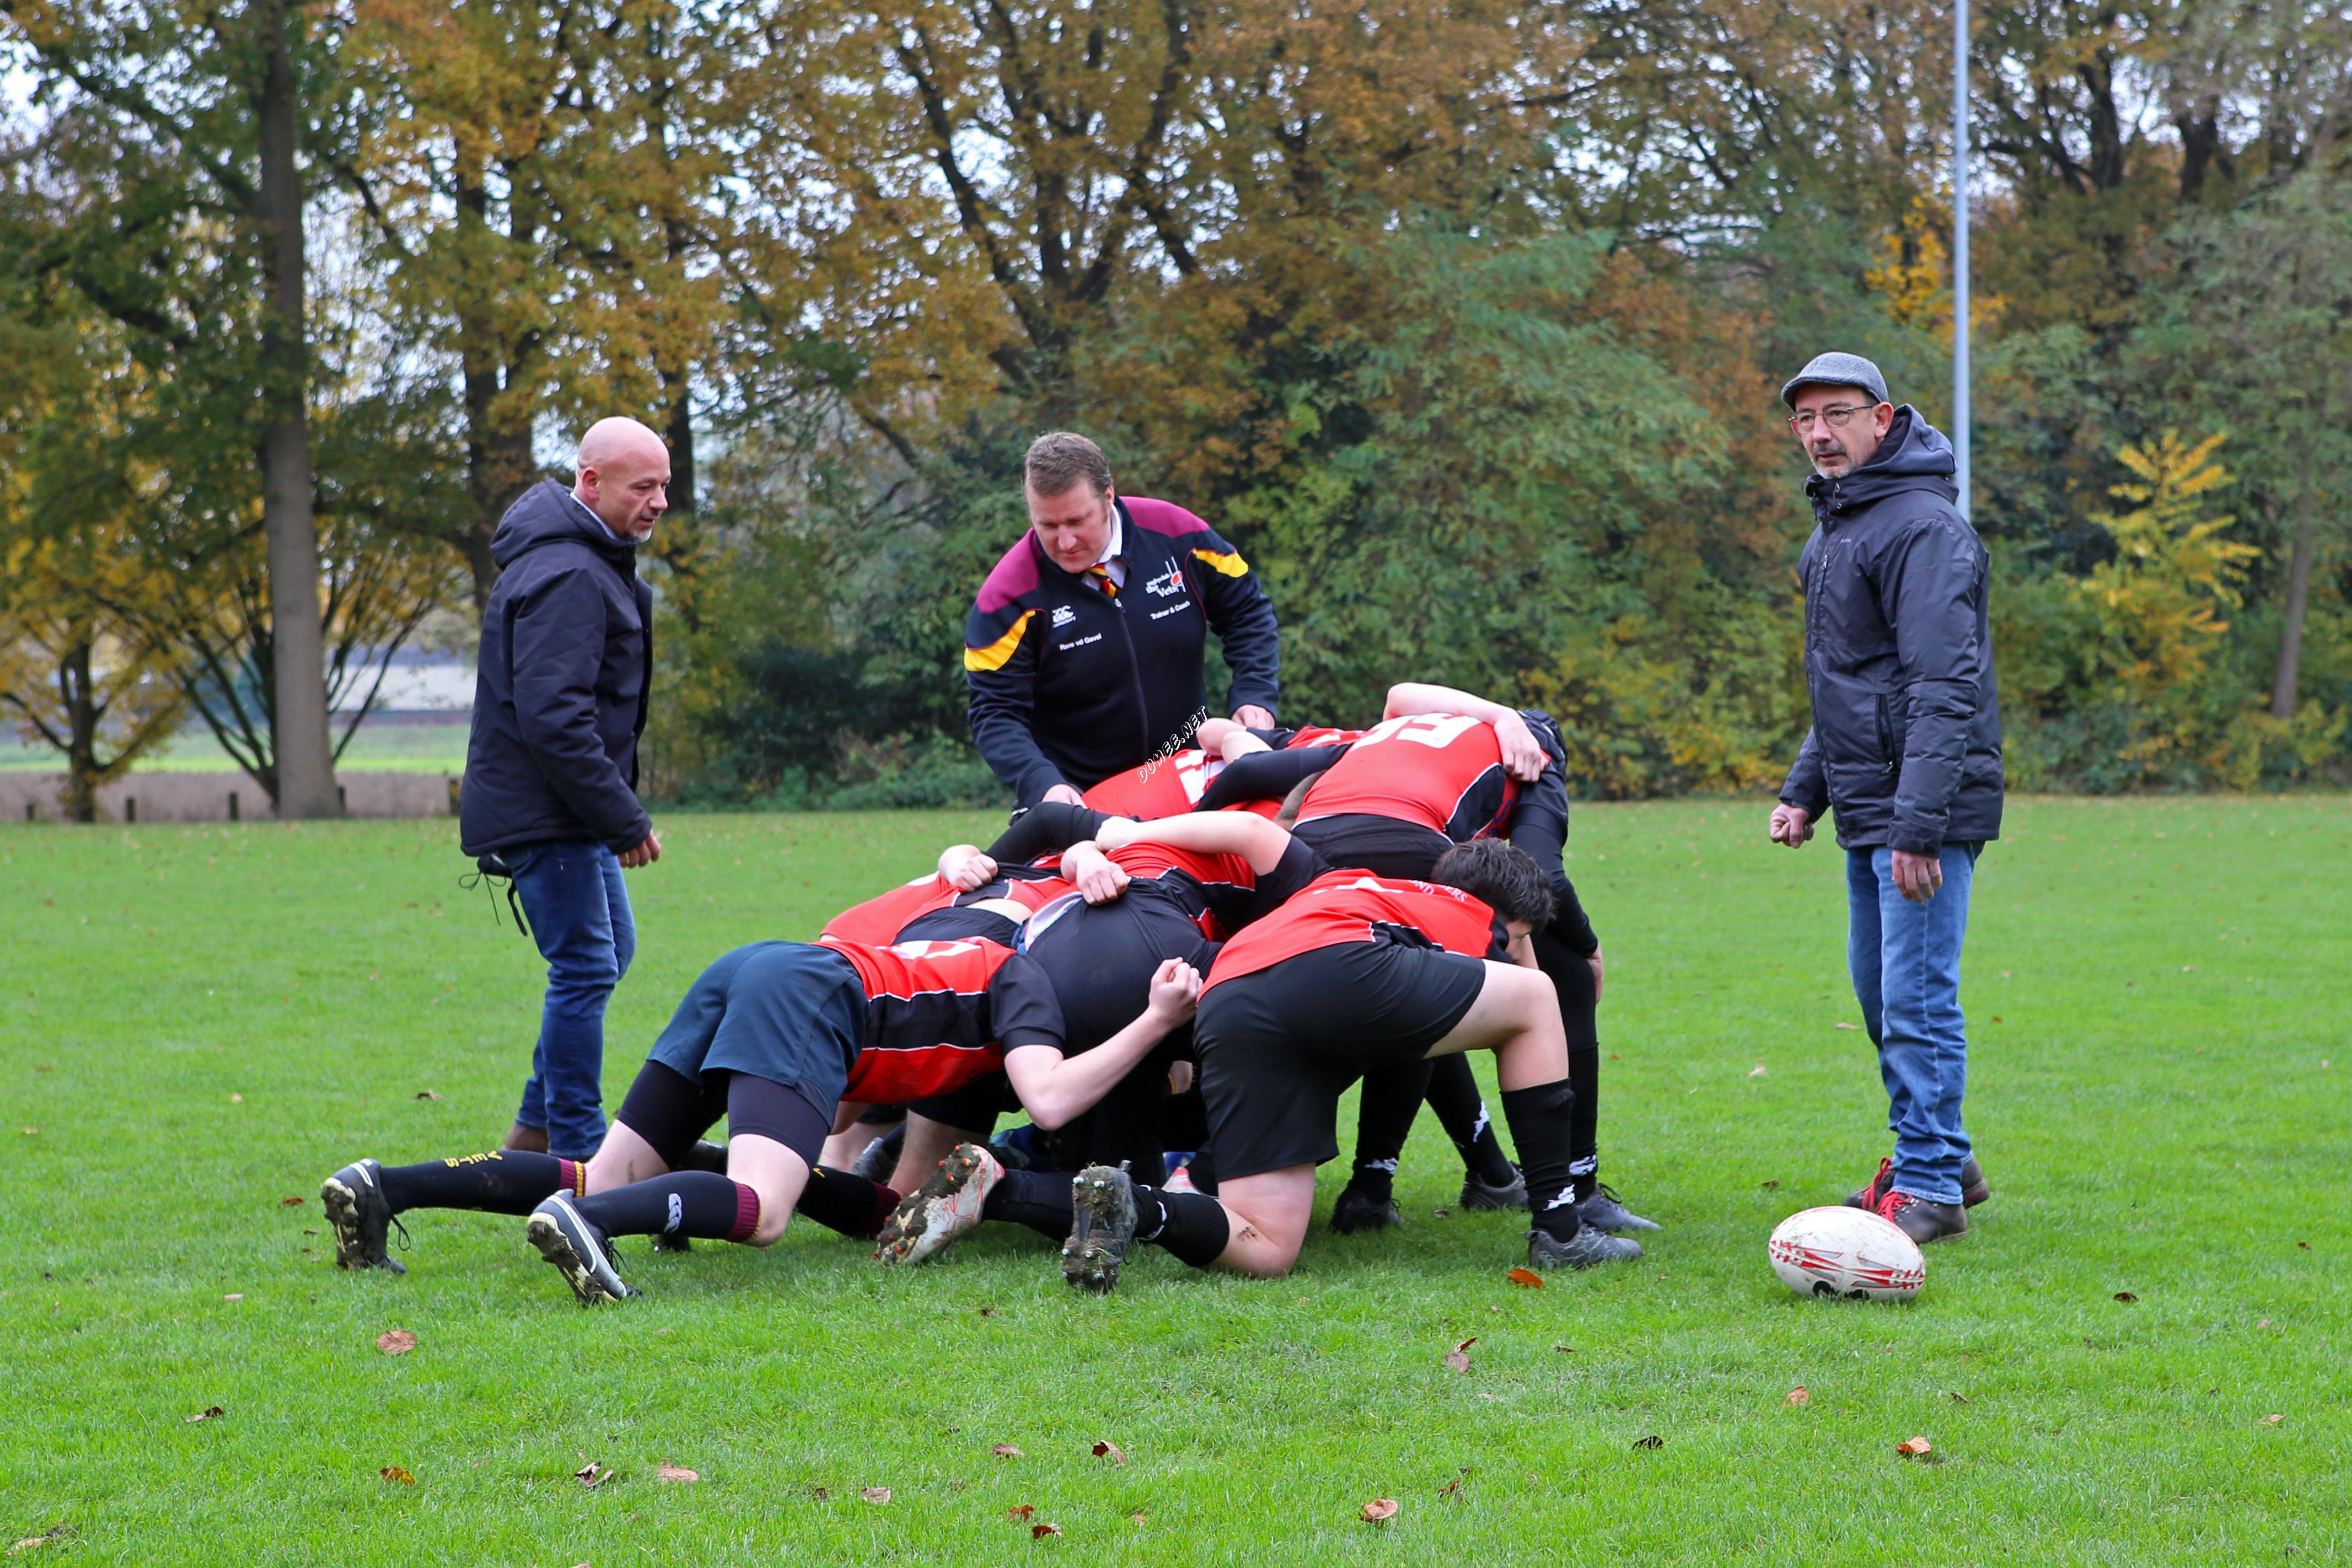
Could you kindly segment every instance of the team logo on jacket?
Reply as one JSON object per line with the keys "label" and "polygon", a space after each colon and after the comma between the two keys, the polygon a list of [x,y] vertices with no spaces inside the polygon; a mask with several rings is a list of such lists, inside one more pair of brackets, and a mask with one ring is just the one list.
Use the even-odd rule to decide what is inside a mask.
{"label": "team logo on jacket", "polygon": [[1172,566],[1164,574],[1150,579],[1144,584],[1148,592],[1158,596],[1172,596],[1186,591],[1181,566]]}
{"label": "team logo on jacket", "polygon": [[1060,605],[1054,607],[1051,622],[1051,629],[1057,630],[1075,622],[1076,616],[1075,607],[1066,605]]}

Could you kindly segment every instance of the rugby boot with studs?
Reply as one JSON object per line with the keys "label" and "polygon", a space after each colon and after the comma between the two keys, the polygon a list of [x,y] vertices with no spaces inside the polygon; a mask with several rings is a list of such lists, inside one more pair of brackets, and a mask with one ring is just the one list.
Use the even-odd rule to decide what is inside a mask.
{"label": "rugby boot with studs", "polygon": [[334,1234],[337,1265],[343,1269],[382,1268],[396,1274],[406,1272],[404,1265],[388,1255],[387,1229],[398,1224],[383,1192],[380,1180],[382,1166],[375,1159],[362,1159],[335,1172],[322,1182],[320,1194],[323,1209]]}
{"label": "rugby boot with studs", "polygon": [[1401,1215],[1392,1198],[1372,1196],[1351,1184],[1342,1190],[1335,1203],[1328,1223],[1330,1231],[1341,1235],[1395,1227],[1402,1225]]}
{"label": "rugby boot with studs", "polygon": [[[1843,1201],[1845,1206],[1875,1211],[1893,1189],[1894,1163],[1892,1158],[1883,1158],[1875,1175],[1864,1186],[1849,1194]],[[1977,1160],[1971,1155],[1964,1163],[1959,1174],[1963,1207],[1974,1207],[1985,1202],[1993,1194]]]}
{"label": "rugby boot with studs", "polygon": [[583,1306],[626,1300],[641,1294],[621,1279],[614,1261],[611,1240],[602,1230],[581,1215],[569,1198],[560,1194],[541,1203],[527,1221],[526,1237],[548,1263],[556,1268]]}
{"label": "rugby boot with studs", "polygon": [[911,1265],[928,1260],[981,1223],[985,1199],[1004,1175],[1004,1167],[987,1147],[964,1142],[955,1147],[916,1191],[899,1203],[877,1235],[876,1261],[887,1265]]}
{"label": "rugby boot with studs", "polygon": [[1612,1236],[1589,1226],[1583,1226],[1564,1241],[1539,1228],[1528,1232],[1528,1266],[1539,1271],[1565,1268],[1587,1268],[1608,1263],[1631,1261],[1645,1255],[1640,1244],[1631,1238]]}
{"label": "rugby boot with studs", "polygon": [[1940,1240],[1963,1236],[1969,1227],[1964,1205],[1933,1202],[1896,1189],[1886,1194],[1874,1211],[1902,1230],[1914,1243],[1922,1247]]}
{"label": "rugby boot with studs", "polygon": [[1612,1188],[1604,1184],[1598,1184],[1593,1193],[1577,1205],[1580,1218],[1585,1226],[1614,1235],[1623,1235],[1629,1232],[1663,1230],[1661,1225],[1625,1208]]}
{"label": "rugby boot with studs", "polygon": [[1131,1178],[1124,1164],[1118,1167],[1090,1165],[1080,1172],[1072,1184],[1074,1226],[1063,1250],[1061,1268],[1066,1284],[1097,1294],[1109,1294],[1115,1288],[1129,1248],[1134,1237],[1139,1217]]}
{"label": "rugby boot with studs", "polygon": [[1516,1164],[1511,1164],[1511,1180],[1502,1184],[1490,1184],[1473,1173],[1466,1172],[1459,1200],[1459,1207],[1465,1211],[1497,1211],[1527,1208],[1527,1189],[1524,1177]]}

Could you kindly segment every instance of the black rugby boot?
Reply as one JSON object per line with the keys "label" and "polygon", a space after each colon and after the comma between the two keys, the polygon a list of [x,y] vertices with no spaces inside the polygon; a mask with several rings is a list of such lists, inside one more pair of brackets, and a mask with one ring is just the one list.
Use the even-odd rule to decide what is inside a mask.
{"label": "black rugby boot", "polygon": [[345,1269],[382,1268],[396,1274],[406,1272],[404,1265],[388,1255],[387,1230],[395,1222],[379,1181],[382,1166],[375,1159],[362,1159],[333,1173],[321,1184],[320,1194],[323,1209],[335,1237],[337,1266]]}
{"label": "black rugby boot", "polygon": [[1074,1225],[1062,1254],[1062,1271],[1066,1284],[1098,1295],[1113,1291],[1139,1221],[1131,1178],[1124,1166],[1090,1165],[1080,1172],[1071,1186]]}

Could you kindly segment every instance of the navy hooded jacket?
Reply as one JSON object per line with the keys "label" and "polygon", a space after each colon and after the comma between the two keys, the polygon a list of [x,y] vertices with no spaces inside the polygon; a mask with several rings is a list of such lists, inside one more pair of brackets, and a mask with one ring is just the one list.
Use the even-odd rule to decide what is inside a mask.
{"label": "navy hooded jacket", "polygon": [[620,852],[643,843],[651,822],[635,792],[651,670],[651,591],[635,574],[635,546],[620,542],[560,483],[551,479],[534,485],[509,508],[491,540],[492,555],[502,570],[486,607],[480,637],[477,689],[460,806],[461,843],[475,857],[541,840],[594,840]]}
{"label": "navy hooded jacket", "polygon": [[1806,483],[1818,521],[1800,564],[1805,596],[1805,668],[1813,721],[1780,797],[1816,816],[1833,808],[1838,842],[1848,850],[1882,846],[1932,856],[1945,844],[1998,837],[2004,792],[1999,713],[1988,618],[1986,552],[1956,505],[1955,460],[1950,442],[1906,404],[1870,460],[1836,479],[1815,474]]}

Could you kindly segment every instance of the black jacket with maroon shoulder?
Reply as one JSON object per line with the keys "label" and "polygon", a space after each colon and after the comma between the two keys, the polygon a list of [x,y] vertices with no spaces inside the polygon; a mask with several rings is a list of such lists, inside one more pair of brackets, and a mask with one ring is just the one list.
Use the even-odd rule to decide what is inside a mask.
{"label": "black jacket with maroon shoulder", "polygon": [[1115,598],[1103,594],[1085,574],[1070,574],[1053,563],[1028,530],[990,572],[967,622],[965,657],[971,730],[980,752],[1024,805],[1035,804],[1056,783],[1082,789],[1182,747],[1198,720],[1207,715],[1203,659],[1207,634],[1216,632],[1233,677],[1225,710],[1254,703],[1273,711],[1278,700],[1278,631],[1273,608],[1244,561],[1199,517],[1165,500],[1118,498],[1126,584]]}

